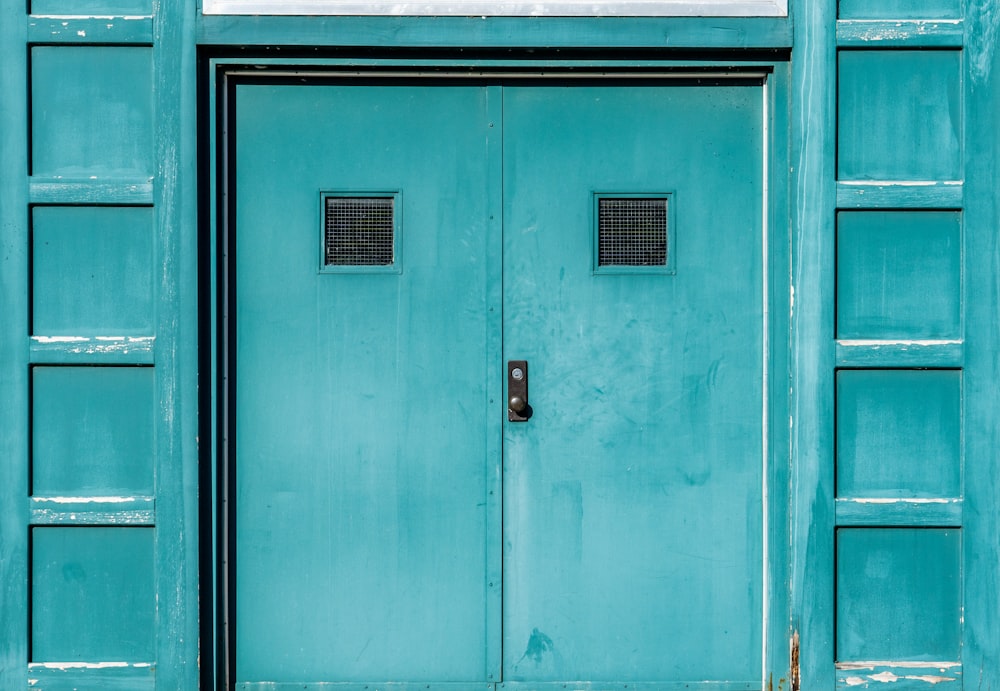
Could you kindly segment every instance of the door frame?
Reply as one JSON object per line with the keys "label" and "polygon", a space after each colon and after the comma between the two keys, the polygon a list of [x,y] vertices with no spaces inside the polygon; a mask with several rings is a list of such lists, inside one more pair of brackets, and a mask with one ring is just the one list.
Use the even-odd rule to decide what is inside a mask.
{"label": "door frame", "polygon": [[[580,77],[622,81],[630,78],[687,79],[702,77],[761,78],[764,115],[764,198],[762,223],[763,289],[763,457],[764,469],[762,659],[761,689],[793,687],[792,615],[789,582],[795,551],[791,542],[792,469],[790,419],[792,396],[790,390],[793,245],[790,208],[789,63],[775,59],[735,64],[732,60],[536,60],[344,59],[253,59],[241,56],[206,59],[201,75],[206,118],[202,121],[201,138],[205,145],[203,227],[199,243],[199,274],[202,286],[200,311],[203,328],[199,337],[201,407],[200,579],[201,683],[204,689],[233,687],[227,676],[231,663],[226,634],[230,582],[228,520],[220,518],[229,511],[226,468],[227,430],[233,419],[228,400],[228,344],[233,332],[226,314],[228,220],[232,201],[228,193],[232,103],[236,85],[317,76],[370,80],[383,78],[495,80],[499,85],[505,79],[565,80]],[[709,682],[705,690],[745,688]],[[634,687],[665,689],[664,685],[629,684]]]}

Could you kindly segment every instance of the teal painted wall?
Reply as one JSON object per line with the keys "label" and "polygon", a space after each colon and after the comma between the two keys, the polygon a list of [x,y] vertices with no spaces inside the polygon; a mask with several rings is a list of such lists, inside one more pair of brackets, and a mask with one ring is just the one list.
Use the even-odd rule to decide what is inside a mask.
{"label": "teal painted wall", "polygon": [[[791,315],[790,349],[773,355],[776,371],[787,372],[791,400],[776,404],[771,418],[790,423],[774,456],[789,492],[786,520],[771,527],[771,616],[765,677],[777,688],[891,687],[913,689],[948,679],[947,687],[1000,688],[1000,470],[995,460],[1000,444],[1000,242],[1000,83],[1000,4],[995,0],[818,0],[793,3],[789,19],[256,18],[200,17],[195,3],[136,0],[0,0],[0,642],[0,689],[196,689],[213,665],[198,607],[213,596],[212,577],[200,571],[201,540],[213,534],[198,511],[210,495],[212,440],[199,439],[211,400],[198,393],[212,378],[199,368],[199,348],[211,343],[199,329],[199,255],[211,230],[212,169],[198,166],[211,155],[214,74],[201,57],[277,56],[279,47],[329,46],[340,66],[375,65],[379,56],[400,64],[403,47],[410,67],[423,59],[459,65],[565,61],[567,54],[537,49],[585,48],[603,66],[701,59],[775,63],[786,81],[772,126],[789,148],[775,202],[788,213],[792,295],[773,304]],[[448,57],[437,48],[463,48],[460,58]],[[199,112],[199,77],[206,86]]]}

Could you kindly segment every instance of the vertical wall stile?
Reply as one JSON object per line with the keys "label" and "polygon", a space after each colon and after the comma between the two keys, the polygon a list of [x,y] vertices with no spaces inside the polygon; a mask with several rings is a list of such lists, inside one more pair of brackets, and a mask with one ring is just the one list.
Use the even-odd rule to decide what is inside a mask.
{"label": "vertical wall stile", "polygon": [[154,139],[157,167],[154,194],[156,238],[156,360],[157,364],[156,461],[157,540],[156,553],[158,611],[157,632],[157,689],[196,689],[199,682],[198,647],[199,534],[198,525],[198,402],[197,379],[198,251],[196,123],[197,100],[194,31],[196,3],[154,0],[153,78],[155,123]]}
{"label": "vertical wall stile", "polygon": [[980,414],[981,396],[970,396],[990,375],[968,368],[976,343],[987,331],[970,320],[982,293],[964,281],[984,276],[971,263],[983,231],[966,194],[968,149],[969,63],[961,2],[890,3],[888,8],[841,0],[836,25],[837,202],[830,219],[836,223],[836,286],[828,298],[835,306],[836,364],[832,369],[835,440],[829,462],[834,471],[834,660],[837,684],[867,688],[889,680],[977,682],[963,666],[963,642],[971,639],[962,611],[974,618],[982,611],[962,593],[995,571],[995,565],[970,571],[972,556],[988,546],[976,533],[975,499],[988,466],[972,455],[963,458],[963,436],[976,446],[989,436],[964,424],[970,414]]}
{"label": "vertical wall stile", "polygon": [[792,622],[792,689],[833,689],[834,678],[831,660],[833,624],[833,474],[830,456],[833,445],[832,377],[834,308],[833,301],[834,234],[832,214],[835,202],[834,172],[835,148],[835,48],[832,29],[836,20],[836,1],[801,2],[794,4],[794,46],[792,60],[792,231],[793,235],[792,402],[792,565],[791,580]]}
{"label": "vertical wall stile", "polygon": [[[157,630],[172,602],[193,603],[196,581],[170,583],[163,561],[183,563],[180,546],[167,544],[167,559],[158,558],[161,498],[168,526],[183,534],[171,512],[171,498],[193,500],[195,488],[170,487],[158,496],[156,483],[171,482],[170,469],[180,467],[158,419],[173,420],[173,396],[160,395],[155,386],[177,376],[160,372],[156,342],[159,333],[176,334],[176,328],[157,325],[157,267],[162,257],[157,245],[157,161],[170,159],[154,149],[155,125],[152,8],[148,0],[117,0],[73,8],[43,0],[33,0],[17,41],[21,71],[31,83],[4,89],[18,98],[21,123],[8,131],[22,143],[12,158],[23,163],[20,186],[5,180],[3,195],[21,189],[27,192],[4,209],[23,218],[19,232],[4,228],[4,240],[21,244],[20,270],[6,274],[20,283],[12,293],[25,303],[11,311],[19,325],[4,332],[23,349],[2,360],[20,370],[18,410],[6,419],[19,423],[25,450],[14,464],[23,479],[4,485],[21,495],[13,505],[27,508],[27,513],[10,522],[15,509],[6,506],[4,526],[19,530],[26,548],[16,561],[22,572],[24,615],[4,648],[19,656],[20,683],[3,684],[5,688],[24,688],[25,670],[32,688],[157,688],[160,668],[170,689],[172,659],[157,659],[157,641],[176,651],[194,636],[176,628]],[[14,17],[13,3],[5,3],[4,15]]]}
{"label": "vertical wall stile", "polygon": [[966,688],[1000,688],[1000,632],[997,628],[998,612],[997,593],[1000,589],[1000,472],[996,458],[1000,442],[996,419],[1000,406],[1000,364],[997,354],[1000,344],[1000,208],[997,202],[1000,153],[1000,44],[1000,4],[995,0],[966,0],[966,170],[966,294],[968,302],[965,332],[967,336],[965,422],[966,432],[965,515],[966,525],[964,637],[962,655]]}
{"label": "vertical wall stile", "polygon": [[0,486],[0,583],[0,688],[21,689],[26,687],[28,604],[27,577],[28,550],[27,517],[28,478],[28,377],[26,335],[28,321],[26,283],[28,237],[27,226],[27,125],[26,121],[27,79],[25,40],[26,19],[23,1],[1,0],[0,5],[0,75],[0,234],[0,312],[4,326],[0,333]]}

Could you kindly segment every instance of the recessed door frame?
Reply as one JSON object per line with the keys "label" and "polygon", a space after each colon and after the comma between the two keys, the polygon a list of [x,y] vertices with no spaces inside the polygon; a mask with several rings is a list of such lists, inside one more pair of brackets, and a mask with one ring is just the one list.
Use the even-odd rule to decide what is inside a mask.
{"label": "recessed door frame", "polygon": [[229,344],[232,332],[226,309],[228,220],[231,201],[228,195],[231,103],[236,84],[320,75],[365,78],[468,78],[493,80],[598,77],[619,80],[696,78],[710,75],[714,78],[759,79],[762,85],[764,121],[763,285],[764,398],[762,402],[764,483],[763,552],[764,584],[761,688],[789,688],[791,666],[789,577],[795,552],[790,543],[791,464],[788,421],[791,404],[788,384],[791,359],[789,331],[791,304],[791,232],[789,226],[789,185],[788,64],[783,62],[758,62],[734,67],[731,62],[613,61],[499,64],[495,61],[472,61],[460,64],[437,60],[379,61],[361,67],[349,61],[322,60],[306,61],[278,60],[254,61],[252,67],[237,58],[216,58],[209,61],[206,89],[209,119],[208,127],[210,223],[201,244],[201,273],[204,283],[203,323],[210,326],[201,337],[202,362],[203,414],[211,417],[202,429],[211,433],[211,444],[202,439],[204,473],[201,510],[202,674],[202,688],[231,688],[234,681],[226,678],[231,663],[226,642],[231,565],[228,529],[227,430],[233,415],[228,398]]}

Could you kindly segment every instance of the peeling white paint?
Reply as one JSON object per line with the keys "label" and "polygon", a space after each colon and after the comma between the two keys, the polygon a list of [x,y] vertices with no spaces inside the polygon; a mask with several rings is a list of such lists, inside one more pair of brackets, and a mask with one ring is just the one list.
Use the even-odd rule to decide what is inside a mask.
{"label": "peeling white paint", "polygon": [[952,677],[946,677],[930,675],[905,675],[903,679],[923,681],[932,684],[957,681],[957,679]]}
{"label": "peeling white paint", "polygon": [[853,181],[839,183],[848,187],[885,187],[889,188],[898,187],[931,187],[941,185],[962,185],[964,181],[956,180],[941,181],[929,180],[893,181],[885,180],[867,180]]}
{"label": "peeling white paint", "polygon": [[933,339],[917,340],[888,340],[866,339],[846,339],[844,340],[838,340],[837,344],[844,347],[894,347],[903,346],[926,347],[934,347],[948,345],[960,345],[964,342],[961,340],[937,340]]}
{"label": "peeling white paint", "polygon": [[[122,16],[108,15],[67,15],[62,14],[58,15],[32,15],[31,18],[36,20],[40,19],[53,20],[75,20],[73,21],[86,20],[90,21],[97,20],[123,20],[127,21],[148,20],[152,18],[150,15],[126,15]],[[63,26],[68,26],[69,21],[62,21]]]}
{"label": "peeling white paint", "polygon": [[948,504],[959,503],[963,500],[955,498],[852,498],[840,500],[848,503],[865,504],[896,504],[900,505],[913,504]]}
{"label": "peeling white paint", "polygon": [[839,670],[873,670],[879,667],[888,667],[904,669],[928,669],[933,668],[938,669],[942,672],[955,667],[960,667],[962,663],[957,661],[889,661],[882,660],[878,661],[868,661],[836,662],[835,667]]}
{"label": "peeling white paint", "polygon": [[84,30],[79,30],[76,32],[78,36],[82,37],[86,37],[86,31]]}
{"label": "peeling white paint", "polygon": [[845,679],[846,685],[850,686],[854,686],[861,685],[866,683],[864,678],[856,676],[850,676]]}
{"label": "peeling white paint", "polygon": [[126,354],[132,351],[151,351],[155,342],[155,337],[107,336],[90,337],[76,336],[31,336],[33,345],[42,347],[49,346],[70,346],[66,351],[72,353],[121,353]]}
{"label": "peeling white paint", "polygon": [[126,497],[103,496],[93,497],[67,497],[60,496],[56,497],[35,497],[31,500],[36,503],[78,504],[101,503],[113,504],[138,502],[142,501],[151,502],[151,498],[134,496]]}
{"label": "peeling white paint", "polygon": [[63,671],[74,669],[96,669],[119,668],[127,668],[131,666],[130,663],[122,661],[104,662],[77,662],[53,662],[29,663],[29,669],[47,669]]}
{"label": "peeling white paint", "polygon": [[899,681],[900,677],[889,671],[885,671],[880,673],[872,675],[867,675],[870,680],[886,683]]}
{"label": "peeling white paint", "polygon": [[46,344],[55,343],[72,343],[85,342],[89,340],[87,337],[69,336],[33,336],[32,340],[38,343]]}

